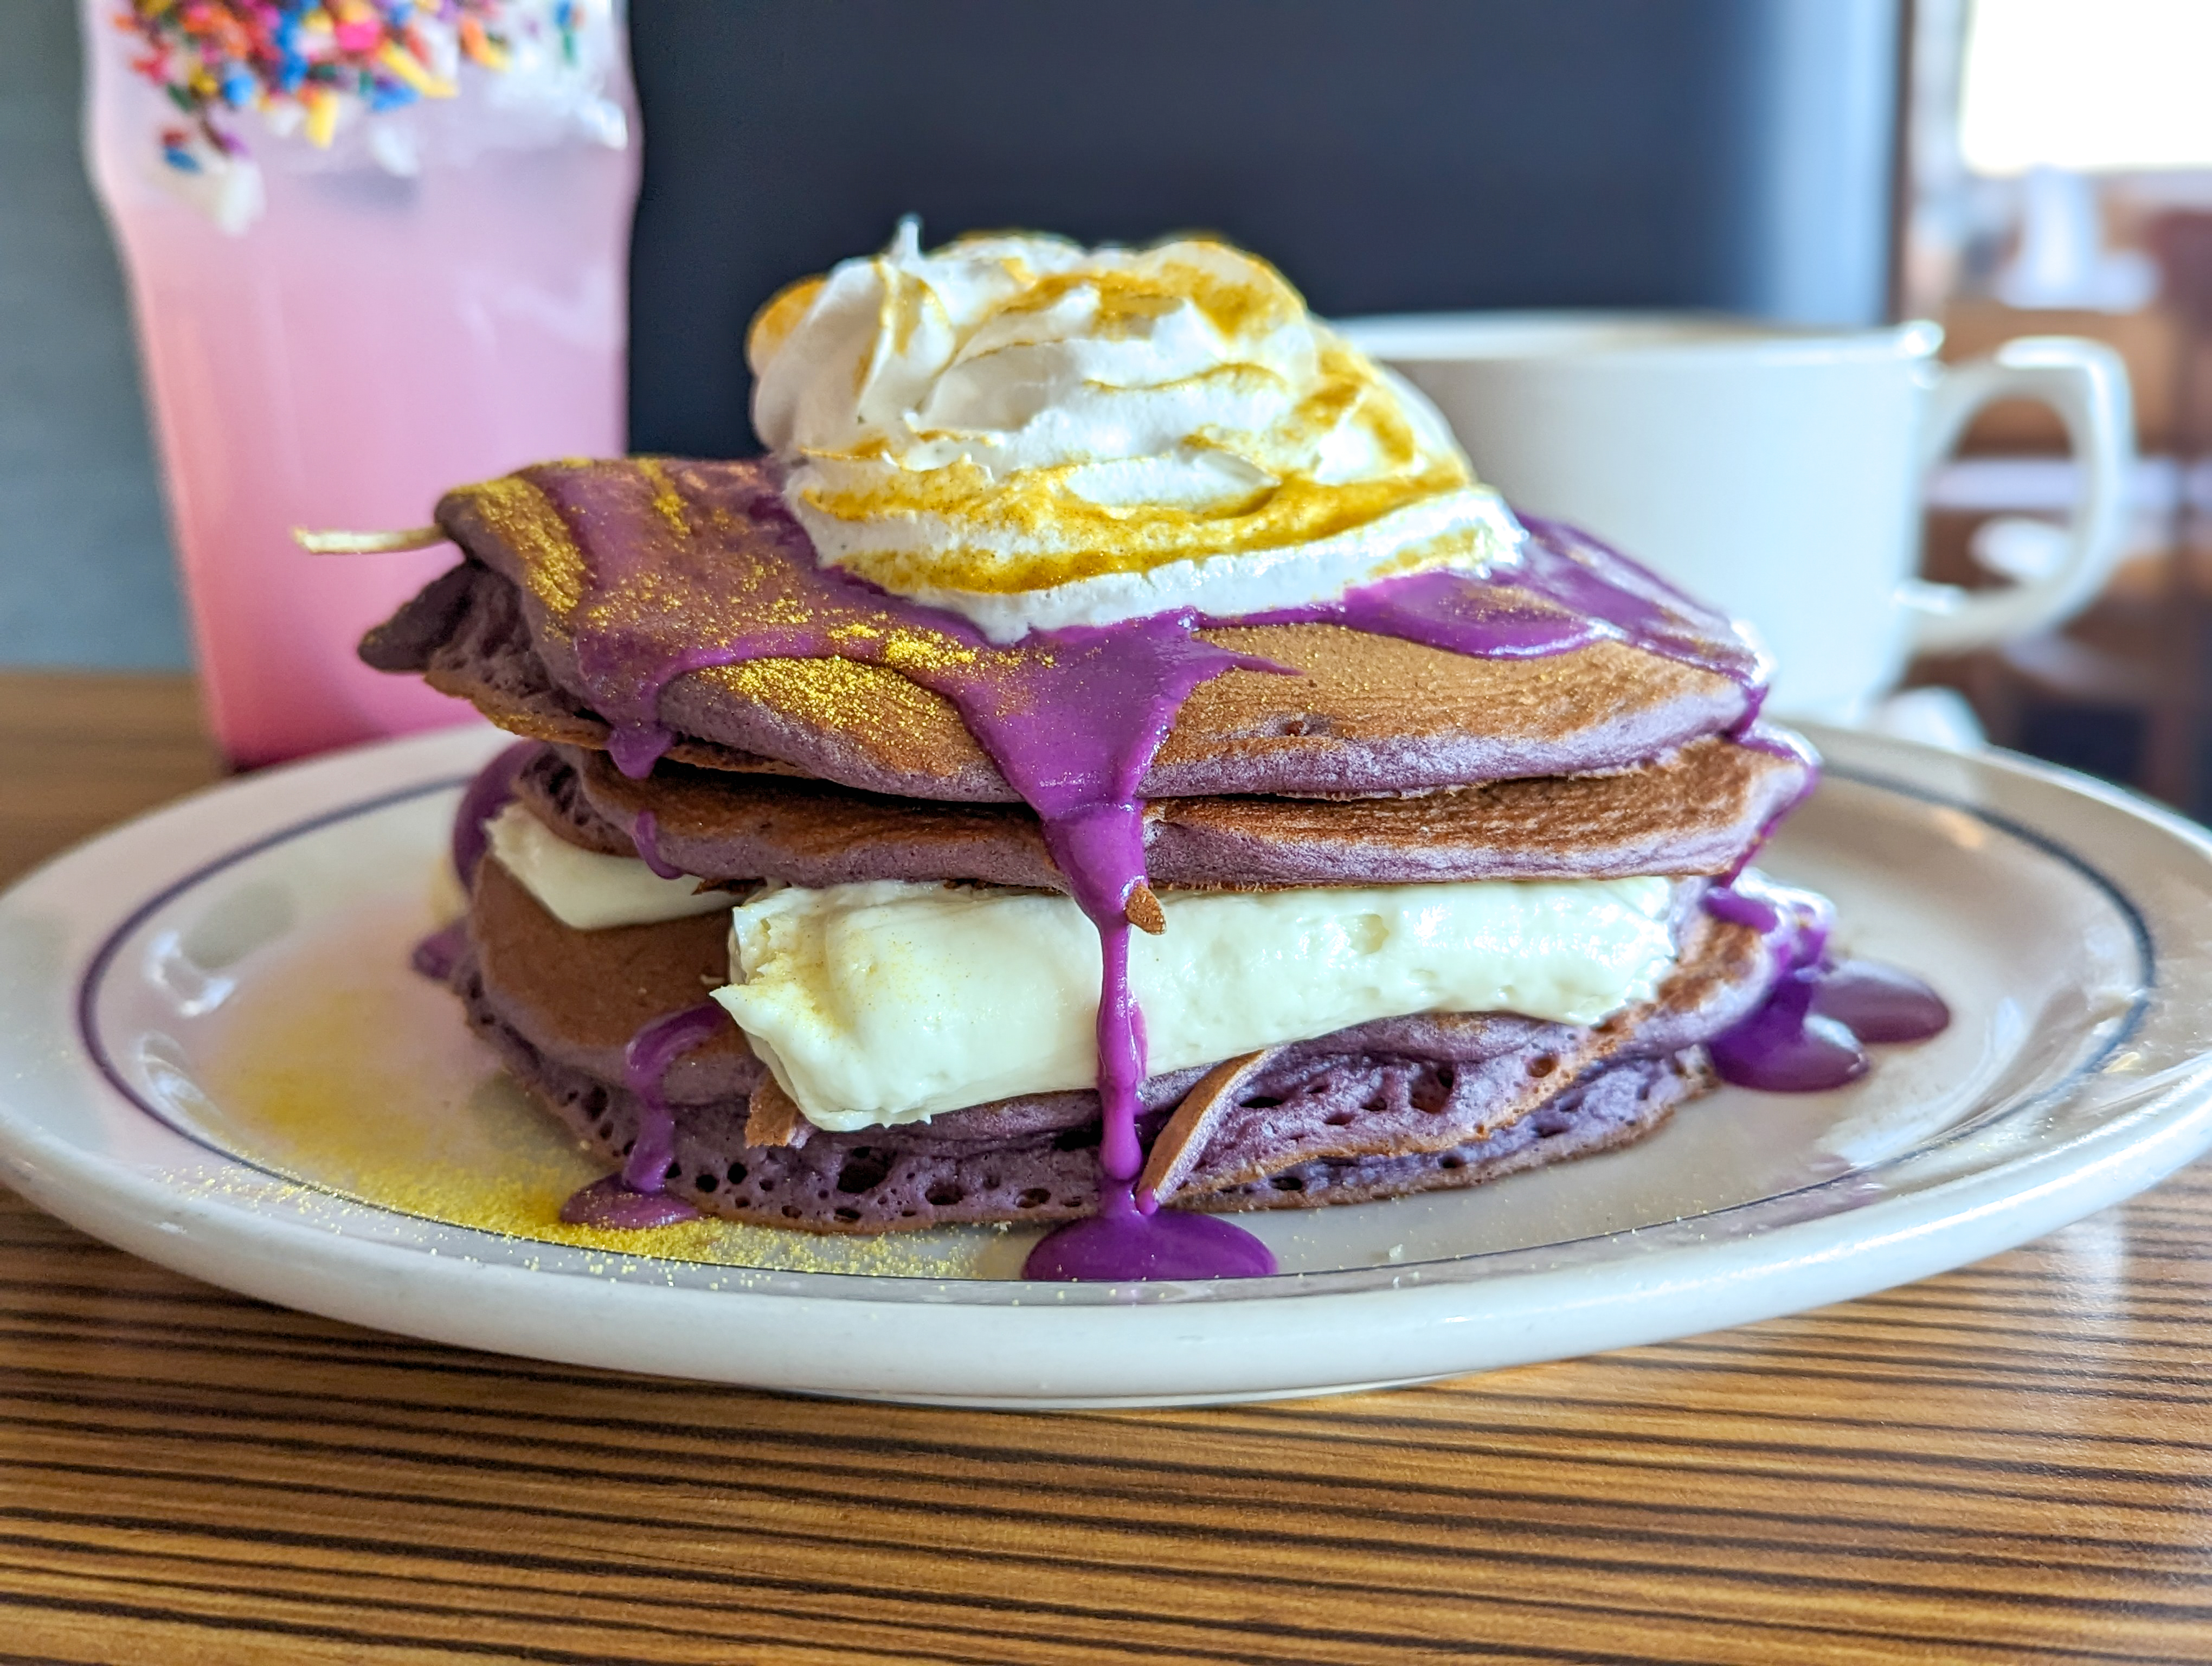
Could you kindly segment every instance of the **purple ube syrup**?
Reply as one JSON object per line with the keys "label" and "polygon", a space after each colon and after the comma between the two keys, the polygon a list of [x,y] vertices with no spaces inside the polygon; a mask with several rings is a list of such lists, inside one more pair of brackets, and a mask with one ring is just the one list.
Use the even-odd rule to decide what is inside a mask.
{"label": "purple ube syrup", "polygon": [[543,742],[526,741],[508,746],[494,756],[464,791],[452,830],[451,854],[454,871],[465,886],[472,882],[476,870],[489,848],[488,825],[514,798],[516,781],[524,767],[549,748]]}
{"label": "purple ube syrup", "polygon": [[458,920],[419,940],[410,953],[410,969],[433,982],[442,983],[449,982],[467,945],[465,921]]}
{"label": "purple ube syrup", "polygon": [[664,1091],[666,1073],[678,1058],[700,1046],[729,1021],[722,1008],[709,1000],[655,1021],[636,1032],[623,1054],[625,1084],[640,1102],[640,1118],[634,1143],[621,1176],[632,1190],[656,1193],[664,1188],[673,1160],[674,1119]]}
{"label": "purple ube syrup", "polygon": [[[514,799],[515,781],[522,769],[545,748],[543,743],[526,740],[502,749],[470,781],[457,808],[450,837],[450,854],[454,871],[465,888],[469,885],[489,847],[488,824]],[[457,921],[418,941],[410,956],[410,967],[420,975],[441,983],[449,980],[466,946],[465,922]]]}
{"label": "purple ube syrup", "polygon": [[1568,652],[1605,638],[1620,641],[1728,678],[1745,690],[1748,700],[1739,728],[1754,721],[1764,695],[1768,666],[1725,617],[1704,608],[1620,552],[1566,524],[1522,515],[1528,534],[1516,565],[1487,580],[1448,570],[1419,574],[1352,590],[1336,601],[1250,616],[1237,623],[1328,623],[1481,658],[1537,658]]}
{"label": "purple ube syrup", "polygon": [[1036,1280],[1109,1282],[1265,1276],[1278,1271],[1273,1256],[1257,1237],[1219,1217],[1169,1210],[1146,1213],[1131,1201],[1127,1184],[1103,1195],[1100,1213],[1056,1228],[1035,1247],[1024,1265],[1024,1277]]}
{"label": "purple ube syrup", "polygon": [[697,1218],[697,1208],[665,1191],[674,1168],[674,1115],[665,1096],[666,1073],[678,1059],[710,1039],[729,1020],[721,1008],[710,1001],[665,1016],[644,1026],[629,1041],[624,1053],[624,1082],[639,1104],[639,1116],[635,1139],[621,1172],[583,1188],[563,1204],[560,1219],[568,1224],[622,1228],[654,1227]]}
{"label": "purple ube syrup", "polygon": [[1839,1087],[1863,1075],[1869,1066],[1863,1042],[1917,1042],[1941,1032],[1949,1023],[1948,1007],[1923,982],[1902,971],[1863,961],[1835,962],[1826,952],[1833,918],[1823,901],[1806,894],[1741,880],[1706,893],[1703,905],[1713,916],[1759,931],[1776,960],[1777,976],[1756,1010],[1707,1044],[1715,1069],[1725,1081],[1769,1091],[1817,1091]]}
{"label": "purple ube syrup", "polygon": [[1814,1017],[1842,1024],[1863,1043],[1906,1043],[1928,1039],[1947,1029],[1951,1017],[1948,1005],[1924,982],[1899,969],[1860,960],[1846,960],[1825,967],[1809,1009]]}
{"label": "purple ube syrup", "polygon": [[683,870],[665,861],[659,854],[658,846],[657,817],[652,810],[640,811],[634,818],[630,829],[632,842],[638,856],[653,873],[664,879],[677,879],[685,877]]}
{"label": "purple ube syrup", "polygon": [[643,1192],[629,1188],[619,1175],[607,1177],[580,1189],[564,1202],[558,1216],[564,1224],[621,1230],[650,1229],[697,1219],[700,1212],[690,1204],[662,1190]]}
{"label": "purple ube syrup", "polygon": [[[1123,1280],[1259,1275],[1275,1270],[1272,1255],[1251,1235],[1220,1219],[1164,1212],[1133,1189],[1142,1164],[1135,1093],[1146,1074],[1143,1023],[1128,985],[1129,898],[1146,877],[1139,783],[1189,692],[1226,670],[1284,671],[1199,637],[1200,616],[1175,612],[1100,628],[1035,633],[1012,646],[994,646],[963,617],[906,600],[817,562],[781,501],[773,465],[684,481],[650,463],[633,469],[547,469],[532,476],[578,541],[583,583],[570,628],[579,673],[592,703],[612,725],[609,755],[628,775],[644,776],[674,739],[658,713],[663,690],[690,672],[764,659],[834,657],[887,666],[949,700],[1008,783],[1040,817],[1048,849],[1101,940],[1097,1086],[1103,1107],[1099,1214],[1052,1232],[1031,1254],[1024,1274],[1040,1279]],[[1430,572],[1369,587],[1334,603],[1240,622],[1327,621],[1481,657],[1534,657],[1611,638],[1729,677],[1746,693],[1737,739],[1781,751],[1788,743],[1754,731],[1765,666],[1729,625],[1606,546],[1557,524],[1534,520],[1519,563],[1490,576]],[[631,1043],[630,1086],[668,1116],[652,1073],[704,1037],[720,1009],[708,1006],[654,1025]],[[658,1188],[667,1158],[642,1127],[623,1177],[639,1192]],[[731,561],[720,530],[745,522],[745,557]],[[657,863],[650,824],[634,829],[641,854]]]}

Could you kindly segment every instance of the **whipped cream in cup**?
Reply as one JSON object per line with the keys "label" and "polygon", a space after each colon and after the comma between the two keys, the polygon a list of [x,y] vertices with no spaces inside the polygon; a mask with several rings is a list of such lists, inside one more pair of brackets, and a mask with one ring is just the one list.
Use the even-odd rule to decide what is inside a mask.
{"label": "whipped cream in cup", "polygon": [[761,310],[749,339],[757,430],[789,469],[785,496],[823,561],[905,597],[964,615],[993,640],[1187,610],[1225,617],[1330,601],[1356,586],[1439,567],[1478,572],[1513,559],[1521,532],[1497,493],[1479,483],[1438,413],[1411,386],[1353,350],[1310,314],[1297,292],[1267,263],[1210,240],[1092,249],[1039,234],[972,236],[925,253],[910,218],[884,252],[791,286]]}

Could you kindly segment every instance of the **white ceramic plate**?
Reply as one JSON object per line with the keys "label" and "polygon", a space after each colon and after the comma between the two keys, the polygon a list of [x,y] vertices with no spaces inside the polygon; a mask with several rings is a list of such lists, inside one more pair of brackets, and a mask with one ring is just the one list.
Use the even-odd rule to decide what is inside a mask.
{"label": "white ceramic plate", "polygon": [[97,1237],[184,1272],[254,1296],[388,1330],[538,1358],[844,1395],[1006,1405],[1173,1402],[1303,1394],[1416,1380],[1687,1335],[1864,1293],[1957,1265],[2032,1237],[2146,1187],[2212,1143],[2212,841],[2187,824],[2093,783],[2010,758],[1967,759],[1868,736],[1822,735],[1830,774],[1762,866],[1838,901],[1844,948],[1920,971],[1954,1003],[1953,1030],[1922,1048],[1881,1049],[1866,1081],[1828,1096],[1712,1095],[1641,1146],[1452,1195],[1249,1218],[1286,1270],[1270,1280],[1083,1288],[1015,1281],[1027,1231],[969,1229],[854,1242],[703,1222],[658,1237],[561,1229],[554,1208],[592,1170],[499,1076],[443,993],[405,970],[405,947],[453,902],[441,873],[447,820],[459,783],[501,738],[473,728],[376,746],[215,788],[64,854],[0,897],[0,1162],[29,1198]]}

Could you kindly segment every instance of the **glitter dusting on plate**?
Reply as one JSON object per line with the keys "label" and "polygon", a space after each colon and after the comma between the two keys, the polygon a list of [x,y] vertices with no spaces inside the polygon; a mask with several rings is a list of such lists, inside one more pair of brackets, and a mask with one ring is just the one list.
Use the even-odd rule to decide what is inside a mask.
{"label": "glitter dusting on plate", "polygon": [[347,916],[254,956],[217,1015],[194,1073],[193,1119],[210,1140],[243,1159],[336,1197],[509,1237],[613,1252],[607,1272],[641,1259],[668,1259],[735,1267],[915,1277],[1006,1276],[1024,1247],[1000,1229],[962,1229],[897,1238],[828,1238],[706,1218],[643,1231],[568,1225],[558,1219],[562,1201],[602,1170],[501,1072],[492,1055],[454,1022],[446,991],[406,970],[408,945],[430,924],[427,915],[396,920],[384,911]]}

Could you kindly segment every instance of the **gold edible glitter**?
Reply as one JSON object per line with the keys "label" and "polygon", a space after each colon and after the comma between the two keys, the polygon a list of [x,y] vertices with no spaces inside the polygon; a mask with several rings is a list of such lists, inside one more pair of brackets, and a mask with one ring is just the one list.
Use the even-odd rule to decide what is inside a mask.
{"label": "gold edible glitter", "polygon": [[639,472],[653,488],[652,507],[678,538],[690,538],[693,530],[686,514],[686,502],[666,469],[657,459],[638,459],[636,464]]}
{"label": "gold edible glitter", "polygon": [[872,1237],[826,1236],[756,1226],[711,1217],[642,1231],[568,1225],[557,1218],[562,1201],[606,1171],[503,1073],[491,1051],[470,1034],[452,994],[407,970],[409,946],[434,923],[426,913],[388,908],[336,921],[298,945],[254,958],[195,1055],[198,1118],[216,1145],[305,1189],[427,1219],[520,1239],[611,1251],[625,1261],[669,1259],[738,1267],[922,1277],[1012,1276],[1026,1240],[995,1228],[945,1228]]}
{"label": "gold edible glitter", "polygon": [[460,489],[453,496],[471,499],[489,531],[517,553],[524,565],[526,580],[532,593],[557,617],[567,621],[581,604],[590,578],[584,556],[562,517],[543,492],[522,476],[512,475]]}

